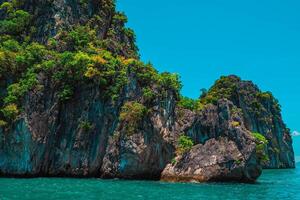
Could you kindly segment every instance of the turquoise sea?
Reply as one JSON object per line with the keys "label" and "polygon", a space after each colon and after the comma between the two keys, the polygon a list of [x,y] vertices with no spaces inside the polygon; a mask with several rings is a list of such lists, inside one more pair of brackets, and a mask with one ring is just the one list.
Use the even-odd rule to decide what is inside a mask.
{"label": "turquoise sea", "polygon": [[23,179],[10,179],[4,178],[0,179],[0,200],[140,200],[199,200],[203,199],[207,200],[214,199],[229,200],[243,199],[269,199],[273,200],[277,199],[300,200],[300,166],[298,162],[298,169],[278,170],[265,170],[256,184],[220,183],[190,184],[157,182],[151,181],[134,181],[112,180],[88,179],[47,178]]}

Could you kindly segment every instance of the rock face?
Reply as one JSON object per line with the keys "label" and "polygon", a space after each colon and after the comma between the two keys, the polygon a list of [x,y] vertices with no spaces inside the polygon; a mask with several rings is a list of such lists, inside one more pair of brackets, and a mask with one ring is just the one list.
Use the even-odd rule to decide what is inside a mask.
{"label": "rock face", "polygon": [[244,157],[239,150],[234,142],[226,139],[226,138],[221,137],[217,139],[211,139],[207,141],[204,145],[200,144],[193,147],[190,151],[178,158],[177,164],[168,164],[162,173],[162,180],[166,181],[177,182],[196,182],[219,181],[238,181],[253,182],[259,177],[261,170],[256,163],[256,159],[253,154],[247,159],[246,163],[240,164],[240,159],[243,161]]}
{"label": "rock face", "polygon": [[[213,87],[200,101],[203,105],[199,110],[187,110],[178,105],[181,100],[179,92],[180,83],[176,75],[165,73],[160,74],[150,65],[139,61],[133,33],[125,27],[126,17],[122,14],[115,11],[115,2],[110,0],[76,1],[46,1],[32,0],[21,3],[15,8],[9,4],[0,10],[0,59],[0,175],[29,177],[40,176],[62,176],[165,180],[166,181],[236,181],[253,182],[259,177],[263,166],[271,168],[294,167],[293,151],[289,131],[283,123],[278,106],[273,97],[260,92],[252,83],[243,81],[232,76],[225,78],[231,80]],[[21,24],[14,28],[15,21],[26,21],[26,12],[19,18],[18,10],[24,10],[31,14],[30,28]],[[264,147],[264,140],[258,142],[251,132],[259,132],[267,138],[269,143]],[[262,162],[261,147],[270,160],[267,164]],[[187,137],[187,143],[180,144],[181,137]],[[21,32],[16,35],[12,28]]]}
{"label": "rock face", "polygon": [[[249,131],[246,130],[238,114],[230,111],[234,105],[226,100],[220,100],[217,106],[210,105],[199,114],[186,110],[180,110],[184,113],[179,117],[175,115],[176,99],[172,91],[163,99],[156,99],[155,102],[166,102],[154,106],[152,112],[143,118],[138,127],[132,135],[128,135],[123,123],[119,121],[119,112],[122,101],[112,105],[102,100],[100,91],[88,85],[78,88],[77,95],[69,102],[62,104],[55,97],[55,91],[46,77],[41,76],[39,81],[47,87],[43,92],[33,91],[29,93],[24,104],[26,110],[23,114],[8,132],[0,131],[1,138],[0,155],[1,159],[0,166],[1,174],[16,176],[65,176],[140,179],[159,179],[162,172],[162,180],[173,181],[212,181],[231,180],[252,182],[261,174],[261,168],[255,153],[255,142]],[[196,138],[195,142],[204,143],[195,146],[187,153],[176,157],[177,161],[176,165],[169,164],[176,155],[177,142],[179,135],[185,132]],[[131,83],[126,87],[123,102],[140,98],[139,93],[141,89],[133,78]],[[93,128],[85,131],[80,125],[81,120],[87,120],[93,124]],[[232,126],[232,121],[239,121],[242,125],[237,127]]]}
{"label": "rock face", "polygon": [[290,130],[287,128],[282,119],[280,105],[270,92],[261,92],[256,85],[255,85],[250,81],[242,81],[238,76],[230,76],[226,77],[221,77],[202,99],[202,102],[210,101],[213,94],[218,93],[217,98],[226,98],[233,102],[234,105],[240,109],[243,114],[243,120],[246,128],[251,131],[260,133],[266,137],[269,142],[265,151],[268,156],[269,161],[262,165],[265,168],[294,168],[295,166],[294,155]]}
{"label": "rock face", "polygon": [[[103,157],[108,157],[110,153],[109,149],[114,148],[113,144],[109,144],[110,140],[117,139],[118,135],[117,130],[119,118],[118,118],[120,107],[124,101],[140,98],[138,97],[140,89],[136,84],[133,89],[131,83],[125,88],[126,94],[121,95],[125,98],[113,104],[104,100],[98,88],[92,85],[86,85],[79,87],[73,99],[67,103],[61,104],[57,98],[56,91],[51,87],[52,83],[46,77],[40,76],[40,82],[47,88],[42,92],[33,91],[28,94],[24,103],[25,109],[23,114],[8,132],[0,131],[1,138],[0,155],[0,170],[2,174],[10,175],[33,176],[101,176],[101,165],[107,165],[108,160]],[[152,164],[151,166],[151,161],[161,160],[161,163],[156,163],[158,169],[162,169],[172,154],[172,147],[165,142],[146,117],[141,127],[142,130],[131,137],[114,145],[121,145],[122,159],[118,157],[114,164],[117,165],[118,169],[128,168],[123,177],[129,176],[130,170],[139,173],[137,169],[142,170],[142,165],[146,169],[140,173],[158,173]],[[172,108],[157,107],[159,116],[163,112],[171,116]],[[80,125],[80,121],[86,121],[94,125],[90,130],[84,130]],[[137,161],[139,154],[147,154],[149,158],[141,156],[141,163]],[[175,103],[171,96],[168,96],[171,106]],[[117,176],[118,171],[112,175]]]}
{"label": "rock face", "polygon": [[[232,103],[226,100],[219,100],[216,106],[209,106],[202,111],[188,132],[193,137],[195,141],[202,142],[195,146],[189,151],[182,154],[176,157],[176,162],[169,164],[164,170],[162,174],[162,180],[171,181],[193,181],[198,182],[224,180],[248,181],[247,182],[255,181],[261,172],[261,168],[258,162],[255,152],[256,145],[251,134],[244,126],[240,116],[232,111],[233,105]],[[233,126],[234,122],[238,122],[239,126]]]}

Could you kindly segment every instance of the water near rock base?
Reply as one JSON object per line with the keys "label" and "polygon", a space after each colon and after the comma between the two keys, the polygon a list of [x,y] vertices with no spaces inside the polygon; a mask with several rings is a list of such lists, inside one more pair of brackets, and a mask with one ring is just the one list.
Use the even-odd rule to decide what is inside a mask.
{"label": "water near rock base", "polygon": [[180,200],[199,200],[203,199],[207,200],[220,199],[224,200],[228,199],[232,200],[239,199],[257,199],[261,200],[268,199],[277,200],[275,199],[300,200],[300,167],[298,163],[298,169],[278,170],[264,170],[263,174],[256,184],[222,183],[186,184],[175,183],[177,184],[159,182],[110,180],[90,179],[47,178],[25,179],[8,179],[6,178],[0,179],[0,200],[91,200]]}

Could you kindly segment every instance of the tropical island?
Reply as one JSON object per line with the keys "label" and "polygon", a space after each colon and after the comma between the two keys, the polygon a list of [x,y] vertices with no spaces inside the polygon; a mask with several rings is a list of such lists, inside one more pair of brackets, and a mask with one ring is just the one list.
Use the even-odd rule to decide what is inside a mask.
{"label": "tropical island", "polygon": [[127,19],[124,13],[116,11],[114,0],[72,1],[50,0],[44,1],[0,0],[0,169],[0,176],[27,177],[88,177],[159,180],[181,182],[227,181],[254,182],[260,175],[263,169],[295,168],[294,155],[290,131],[282,120],[279,102],[273,96],[271,92],[263,92],[250,81],[245,81],[234,75],[221,77],[208,91],[203,90],[198,99],[191,99],[180,95],[181,84],[179,75],[166,72],[160,74],[151,64],[140,61],[133,31],[125,26]]}

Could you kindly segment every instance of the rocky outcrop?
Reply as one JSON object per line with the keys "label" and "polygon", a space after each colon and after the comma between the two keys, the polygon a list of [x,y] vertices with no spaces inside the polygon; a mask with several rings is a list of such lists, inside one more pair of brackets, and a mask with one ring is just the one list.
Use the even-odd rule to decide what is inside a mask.
{"label": "rocky outcrop", "polygon": [[196,182],[219,181],[226,181],[253,182],[261,175],[261,170],[257,163],[255,155],[252,153],[243,164],[240,160],[244,160],[244,156],[243,156],[234,142],[220,136],[218,139],[209,139],[204,145],[200,144],[196,145],[188,152],[181,156],[176,158],[176,164],[168,164],[162,173],[161,179],[164,181],[179,182]]}
{"label": "rocky outcrop", "polygon": [[[255,181],[261,172],[261,168],[255,153],[256,144],[250,132],[245,128],[241,119],[238,113],[233,112],[234,105],[230,102],[226,100],[219,100],[216,106],[211,105],[207,107],[201,112],[188,132],[196,142],[200,143],[193,147],[190,151],[180,154],[175,158],[176,162],[169,164],[164,170],[162,174],[162,180],[171,181],[187,181],[198,182],[224,180],[248,181],[247,182]],[[234,125],[236,123],[240,124],[238,126]]]}
{"label": "rocky outcrop", "polygon": [[280,105],[270,92],[261,92],[256,85],[255,85],[250,81],[242,81],[238,76],[230,76],[226,77],[221,77],[209,91],[203,96],[202,101],[204,103],[213,102],[212,95],[216,98],[226,98],[232,102],[242,113],[244,124],[247,129],[253,132],[257,132],[265,136],[268,141],[268,145],[265,151],[268,156],[269,161],[262,165],[265,168],[291,168],[295,167],[294,155],[290,131],[286,126],[282,119]]}

